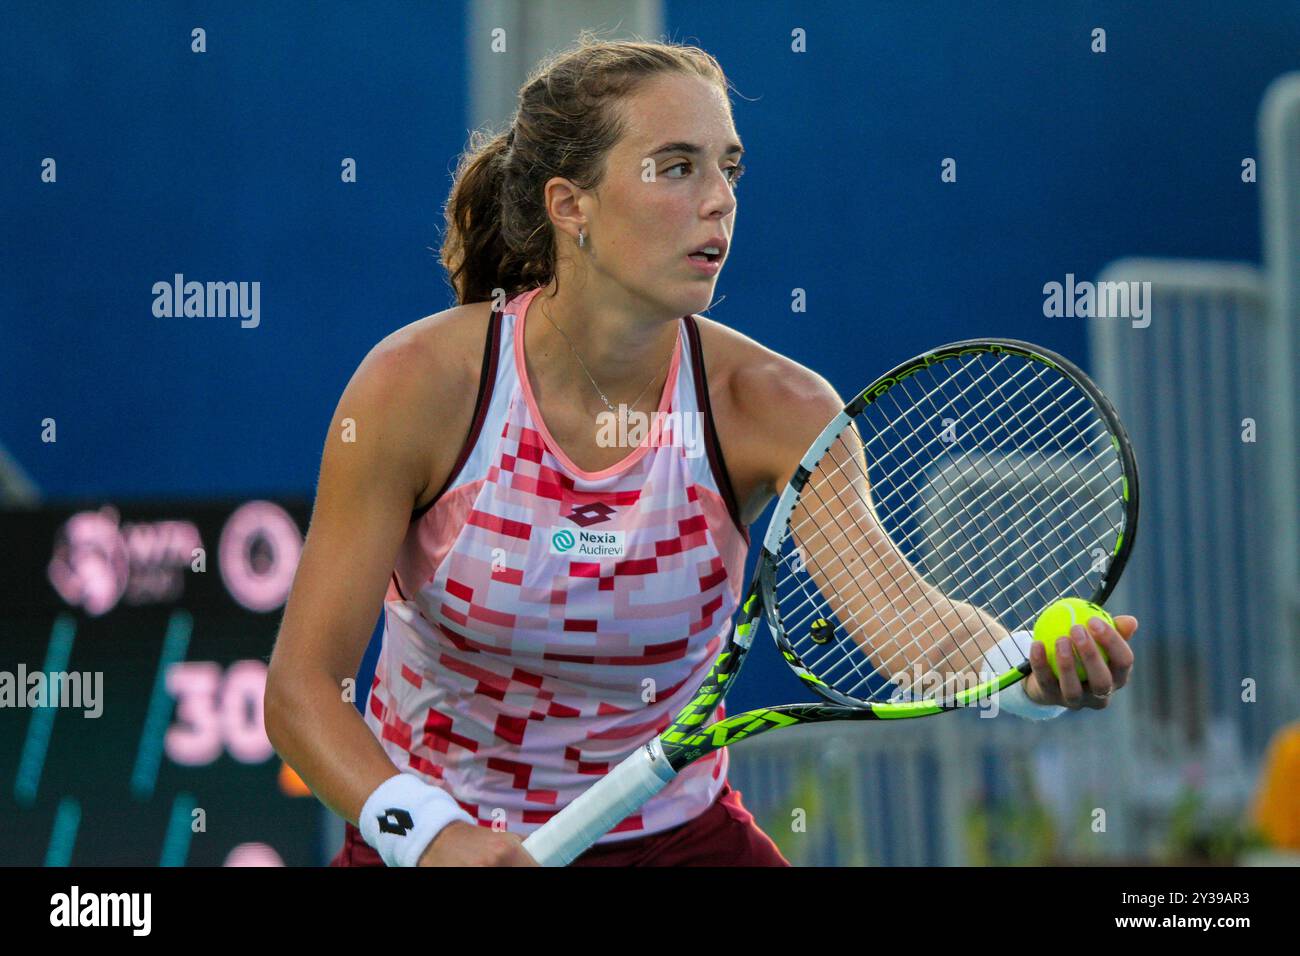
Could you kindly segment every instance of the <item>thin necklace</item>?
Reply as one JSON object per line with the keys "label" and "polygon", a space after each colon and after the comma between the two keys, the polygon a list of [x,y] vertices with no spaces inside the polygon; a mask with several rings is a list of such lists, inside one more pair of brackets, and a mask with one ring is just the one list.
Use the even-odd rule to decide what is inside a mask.
{"label": "thin necklace", "polygon": [[[565,332],[555,324],[543,306],[542,313],[556,330],[564,339],[599,396],[611,412],[616,412],[616,409],[598,385]],[[672,352],[660,369],[646,384],[636,398],[629,407],[634,408],[653,382],[658,378],[671,360]]]}

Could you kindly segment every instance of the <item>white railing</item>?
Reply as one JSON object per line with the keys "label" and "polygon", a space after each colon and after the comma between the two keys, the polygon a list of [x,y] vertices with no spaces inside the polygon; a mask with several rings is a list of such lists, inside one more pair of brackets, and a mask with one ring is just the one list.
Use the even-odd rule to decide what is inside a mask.
{"label": "white railing", "polygon": [[[1266,356],[1269,314],[1265,280],[1259,269],[1246,265],[1127,258],[1105,269],[1100,281],[1151,283],[1150,324],[1139,328],[1124,319],[1092,319],[1090,326],[1094,373],[1126,424],[1138,458],[1142,493],[1137,544],[1111,604],[1139,615],[1142,662],[1134,671],[1136,713],[1146,732],[1138,740],[1145,759],[1184,763],[1206,757],[1210,719],[1238,726],[1236,745],[1225,736],[1226,753],[1257,759],[1281,719],[1278,663],[1285,654],[1272,540],[1280,532],[1270,463],[1277,444],[1277,398],[1270,394]],[[1253,681],[1258,701],[1243,702]]]}

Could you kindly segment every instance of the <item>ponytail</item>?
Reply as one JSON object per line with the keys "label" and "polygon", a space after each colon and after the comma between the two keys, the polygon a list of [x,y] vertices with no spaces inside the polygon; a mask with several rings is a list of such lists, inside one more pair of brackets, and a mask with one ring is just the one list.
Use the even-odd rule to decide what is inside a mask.
{"label": "ponytail", "polygon": [[507,271],[508,250],[502,231],[502,197],[509,134],[504,132],[492,137],[476,130],[471,139],[470,148],[461,158],[446,211],[447,230],[442,249],[442,260],[460,305],[492,299],[494,289],[504,287],[509,295],[522,290],[523,276],[517,272],[512,278]]}

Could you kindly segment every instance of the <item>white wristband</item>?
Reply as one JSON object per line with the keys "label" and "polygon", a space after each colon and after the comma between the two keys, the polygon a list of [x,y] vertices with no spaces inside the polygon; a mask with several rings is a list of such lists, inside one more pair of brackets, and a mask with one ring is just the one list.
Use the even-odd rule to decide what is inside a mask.
{"label": "white wristband", "polygon": [[[1058,716],[1069,708],[1063,706],[1040,704],[1029,699],[1022,679],[998,694],[998,705],[1016,716],[1030,720],[1047,720]],[[1009,635],[985,656],[985,672],[992,672],[992,676],[996,676],[1018,665],[1020,661],[1029,657],[1029,649],[1032,643],[1032,634],[1027,631],[1019,631]]]}
{"label": "white wristband", "polygon": [[452,822],[461,821],[474,824],[474,819],[459,806],[451,795],[441,788],[429,784],[412,774],[400,773],[383,782],[366,800],[359,817],[359,829],[366,842],[378,852],[387,866],[415,867],[424,851],[442,829]]}

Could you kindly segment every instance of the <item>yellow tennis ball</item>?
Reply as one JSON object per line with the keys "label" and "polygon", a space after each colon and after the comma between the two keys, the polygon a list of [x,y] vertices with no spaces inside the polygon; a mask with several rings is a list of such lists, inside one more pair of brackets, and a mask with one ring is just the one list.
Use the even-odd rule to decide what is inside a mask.
{"label": "yellow tennis ball", "polygon": [[[1033,629],[1033,639],[1043,644],[1053,673],[1060,679],[1060,671],[1056,658],[1055,644],[1061,637],[1070,637],[1070,628],[1077,623],[1087,629],[1088,621],[1093,617],[1099,617],[1114,628],[1114,620],[1101,606],[1078,598],[1067,598],[1052,603],[1038,616]],[[1082,683],[1088,680],[1087,671],[1071,641],[1072,656],[1076,664],[1076,671]],[[1105,660],[1109,661],[1104,647],[1099,643],[1095,644]]]}

